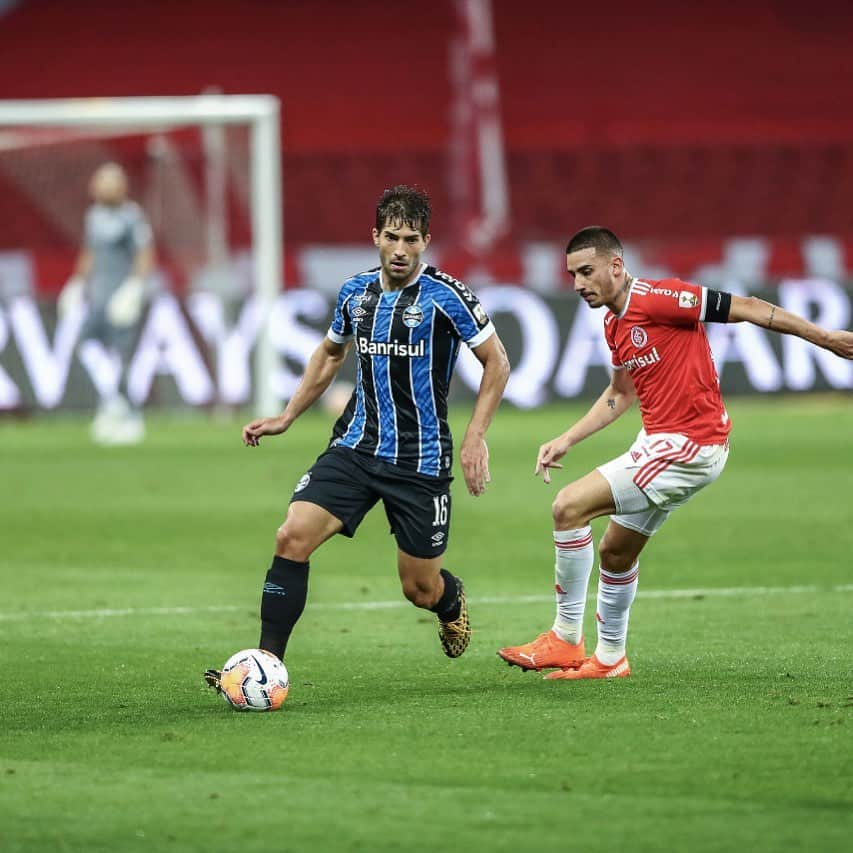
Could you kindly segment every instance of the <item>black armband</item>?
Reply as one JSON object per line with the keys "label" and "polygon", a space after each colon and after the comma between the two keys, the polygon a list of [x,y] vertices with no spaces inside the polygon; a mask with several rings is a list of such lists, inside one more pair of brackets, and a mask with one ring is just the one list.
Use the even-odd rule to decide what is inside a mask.
{"label": "black armband", "polygon": [[727,292],[719,291],[708,288],[706,292],[706,303],[704,316],[702,319],[706,322],[724,323],[728,322],[731,304],[731,294]]}

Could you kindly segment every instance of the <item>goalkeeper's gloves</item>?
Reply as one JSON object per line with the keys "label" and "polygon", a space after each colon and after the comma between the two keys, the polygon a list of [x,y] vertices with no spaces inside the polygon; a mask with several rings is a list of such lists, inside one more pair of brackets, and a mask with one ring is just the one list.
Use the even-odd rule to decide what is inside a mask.
{"label": "goalkeeper's gloves", "polygon": [[57,300],[57,311],[60,318],[76,311],[83,303],[85,299],[86,280],[81,276],[75,275],[67,281],[60,293]]}
{"label": "goalkeeper's gloves", "polygon": [[108,320],[114,327],[121,328],[131,327],[137,323],[142,313],[145,291],[144,281],[140,277],[132,276],[125,280],[110,298],[106,307],[106,315]]}
{"label": "goalkeeper's gloves", "polygon": [[213,669],[207,669],[205,672],[203,677],[210,687],[221,693],[221,671]]}

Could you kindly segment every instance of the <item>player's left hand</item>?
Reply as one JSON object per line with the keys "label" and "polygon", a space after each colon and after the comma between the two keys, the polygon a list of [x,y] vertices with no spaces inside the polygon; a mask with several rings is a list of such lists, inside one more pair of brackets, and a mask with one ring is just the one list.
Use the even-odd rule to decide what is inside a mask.
{"label": "player's left hand", "polygon": [[853,359],[853,332],[847,331],[836,331],[829,334],[829,340],[826,346],[827,349],[839,356],[846,359]]}
{"label": "player's left hand", "polygon": [[144,283],[142,279],[134,276],[124,281],[111,297],[106,307],[107,320],[116,328],[126,328],[135,325],[141,316],[144,298]]}
{"label": "player's left hand", "polygon": [[465,435],[460,452],[460,458],[463,474],[469,493],[474,496],[478,496],[484,493],[486,486],[490,481],[490,475],[488,466],[489,452],[484,438]]}

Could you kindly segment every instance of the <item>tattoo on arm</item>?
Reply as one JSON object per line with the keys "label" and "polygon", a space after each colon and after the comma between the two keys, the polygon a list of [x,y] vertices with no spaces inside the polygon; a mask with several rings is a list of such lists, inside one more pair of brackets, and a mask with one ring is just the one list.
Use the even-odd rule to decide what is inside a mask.
{"label": "tattoo on arm", "polygon": [[613,398],[608,398],[607,401],[607,405],[608,405],[610,409],[615,410],[616,406],[616,400]]}
{"label": "tattoo on arm", "polygon": [[768,323],[768,329],[772,329],[773,327],[773,319],[775,314],[776,306],[774,305],[772,306],[771,307],[771,311]]}

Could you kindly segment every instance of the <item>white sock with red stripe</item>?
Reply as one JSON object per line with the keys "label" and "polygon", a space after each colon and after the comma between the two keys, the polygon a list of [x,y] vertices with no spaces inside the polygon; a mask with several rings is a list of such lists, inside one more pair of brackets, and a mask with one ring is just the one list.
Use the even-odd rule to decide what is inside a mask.
{"label": "white sock with red stripe", "polygon": [[596,620],[598,632],[598,640],[595,655],[603,665],[610,666],[616,664],[625,654],[625,650],[630,608],[634,600],[638,584],[639,561],[627,572],[619,574],[610,572],[601,567],[598,591]]}
{"label": "white sock with red stripe", "polygon": [[557,614],[552,630],[564,641],[574,644],[580,642],[583,632],[583,620],[588,584],[594,562],[594,552],[591,529],[588,525],[578,529],[554,531],[554,540],[556,556],[555,567],[555,579]]}

